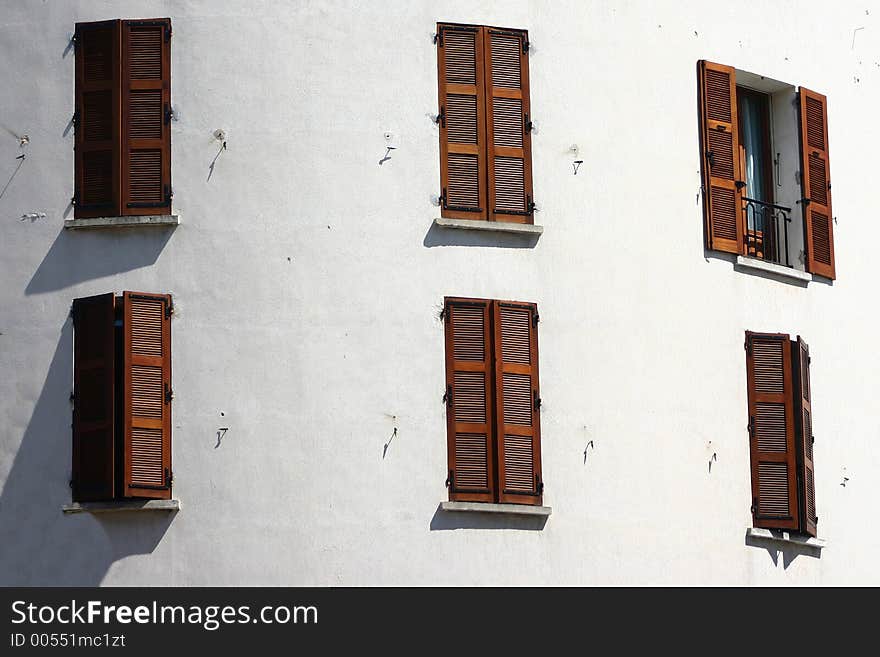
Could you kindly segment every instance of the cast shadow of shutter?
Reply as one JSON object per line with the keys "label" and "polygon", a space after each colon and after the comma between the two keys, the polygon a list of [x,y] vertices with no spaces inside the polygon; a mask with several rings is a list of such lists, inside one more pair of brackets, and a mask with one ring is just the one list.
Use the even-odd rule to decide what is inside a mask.
{"label": "cast shadow of shutter", "polygon": [[[0,541],[4,555],[0,562],[0,582],[7,586],[99,586],[114,562],[132,555],[153,553],[177,514],[159,513],[120,513],[95,516],[88,514],[64,515],[60,508],[71,501],[70,487],[72,438],[70,397],[73,375],[73,322],[69,317],[61,327],[59,339],[42,388],[22,437],[9,473],[0,492]],[[11,413],[5,428],[10,441],[22,433],[23,423],[17,423]],[[21,399],[21,405],[27,407],[27,400]]]}
{"label": "cast shadow of shutter", "polygon": [[25,292],[28,296],[67,288],[80,283],[154,265],[177,226],[147,226],[116,228],[86,229],[71,231],[62,229],[26,287]]}

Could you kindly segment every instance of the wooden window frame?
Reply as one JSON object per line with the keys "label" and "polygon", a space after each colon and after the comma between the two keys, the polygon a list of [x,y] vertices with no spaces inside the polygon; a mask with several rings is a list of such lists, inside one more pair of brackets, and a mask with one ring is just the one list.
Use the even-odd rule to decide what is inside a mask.
{"label": "wooden window frame", "polygon": [[[74,190],[71,200],[75,219],[148,215],[170,215],[173,195],[171,175],[171,18],[119,19],[105,21],[75,23],[75,108],[73,122],[75,131]],[[98,59],[105,58],[109,76],[96,81],[89,79],[87,62],[90,47]],[[99,32],[104,32],[109,40],[109,46],[92,41]],[[98,199],[91,198],[95,180],[100,180],[99,186],[103,193]],[[95,152],[110,163],[94,159],[88,164],[86,158],[89,152]],[[143,39],[150,30],[160,33],[151,42]],[[95,143],[95,126],[99,126],[103,138]],[[95,91],[107,93],[109,97],[98,100]],[[87,103],[87,95],[96,100]]]}
{"label": "wooden window frame", "polygon": [[[538,312],[536,303],[459,297],[445,297],[443,314],[445,333],[446,392],[444,399],[447,415],[447,485],[450,501],[542,505],[544,487],[541,461],[540,396],[538,337]],[[457,486],[456,441],[463,432],[467,434],[486,432],[486,483],[482,488]],[[468,364],[455,360],[453,338],[455,320],[452,315],[456,308],[480,309],[483,323],[482,360],[472,360]],[[484,422],[476,424],[464,424],[456,418],[456,405],[459,394],[456,387],[456,375],[464,371],[484,373]],[[524,409],[520,392],[516,402],[504,384],[524,376],[529,376],[528,402],[529,421],[508,419],[505,409],[516,408],[521,414]],[[509,313],[528,313],[527,323],[519,323],[517,358],[504,358],[505,349],[513,350],[513,331],[501,324],[511,319]],[[525,463],[531,470],[529,485],[525,486],[521,469],[523,444],[530,457]],[[529,325],[527,344],[523,340],[522,327]],[[524,347],[528,353],[527,363],[522,360]],[[506,406],[508,398],[512,406]],[[512,469],[507,473],[508,463]]]}
{"label": "wooden window frame", "polygon": [[[171,321],[173,302],[170,295],[125,291],[119,297],[112,293],[75,299],[73,303],[74,339],[73,445],[71,486],[73,502],[110,502],[137,499],[171,499],[173,476],[171,460],[172,444],[171,402],[173,395],[171,384]],[[152,453],[145,452],[142,436],[150,432],[159,438],[159,481],[153,472],[151,480],[141,480],[145,465],[152,472],[157,443],[147,444]],[[152,327],[146,327],[143,308],[135,306],[147,302],[162,305],[155,308]],[[139,345],[150,339],[161,348],[158,354],[139,355]],[[103,354],[96,359],[92,334],[84,331],[102,332]],[[103,406],[102,421],[96,423],[83,414],[93,412],[96,402]],[[85,460],[90,455],[104,463],[97,475]],[[161,373],[161,380],[140,373],[148,367]],[[101,367],[99,381],[87,373]],[[147,414],[133,410],[137,403],[139,408],[150,406]],[[89,438],[98,431],[99,445]],[[142,327],[135,336],[134,326]]]}
{"label": "wooden window frame", "polygon": [[[441,191],[440,196],[441,216],[445,218],[510,223],[534,224],[534,205],[531,134],[531,108],[528,55],[529,39],[527,30],[480,25],[441,22],[437,24],[436,41],[438,49],[438,117],[440,152]],[[447,33],[474,34],[474,84],[447,82],[444,37]],[[519,53],[519,86],[494,85],[492,72],[493,52],[493,37],[518,40],[515,50]],[[466,98],[472,96],[476,99],[475,125],[472,130],[477,143],[455,141],[449,138],[448,126],[452,113],[447,111],[450,97]],[[467,204],[457,202],[452,192],[450,154],[476,157],[476,200],[469,194]],[[519,179],[515,169],[504,168],[521,159],[522,163],[522,204],[520,209],[512,209],[510,193]],[[512,108],[518,100],[522,130],[521,145],[511,144]],[[498,111],[500,143],[496,142],[496,118],[495,105],[498,100],[510,101]],[[499,160],[507,163],[496,176]],[[499,194],[499,183],[508,187]],[[507,207],[499,207],[499,199],[503,199]],[[499,45],[499,56],[504,47]]]}

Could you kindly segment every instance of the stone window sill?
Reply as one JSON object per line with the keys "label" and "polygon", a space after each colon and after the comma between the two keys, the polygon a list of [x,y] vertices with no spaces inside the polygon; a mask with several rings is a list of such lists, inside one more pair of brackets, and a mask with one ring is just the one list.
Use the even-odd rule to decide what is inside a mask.
{"label": "stone window sill", "polygon": [[73,503],[62,506],[62,510],[64,514],[85,513],[97,514],[123,512],[147,512],[152,511],[175,512],[180,510],[180,499],[171,499],[169,500],[126,500],[103,502],[91,502]]}
{"label": "stone window sill", "polygon": [[543,234],[543,226],[531,224],[524,224],[504,222],[462,219],[435,218],[434,224],[439,227],[456,229],[489,231],[522,234],[537,236]]}
{"label": "stone window sill", "polygon": [[112,228],[134,226],[175,226],[180,224],[180,215],[176,214],[170,215],[152,215],[130,216],[106,217],[71,219],[65,220],[64,229],[102,228]]}
{"label": "stone window sill", "polygon": [[477,502],[462,502],[446,501],[441,503],[440,507],[442,511],[449,512],[484,513],[530,516],[549,517],[552,511],[551,507],[514,504],[500,504]]}
{"label": "stone window sill", "polygon": [[735,262],[736,266],[741,268],[769,273],[779,277],[784,278],[802,283],[807,283],[813,280],[812,275],[803,271],[754,258],[738,255]]}
{"label": "stone window sill", "polygon": [[774,530],[750,527],[746,533],[747,537],[755,540],[777,544],[780,548],[791,547],[805,547],[812,548],[818,551],[822,550],[828,544],[825,540],[781,530]]}

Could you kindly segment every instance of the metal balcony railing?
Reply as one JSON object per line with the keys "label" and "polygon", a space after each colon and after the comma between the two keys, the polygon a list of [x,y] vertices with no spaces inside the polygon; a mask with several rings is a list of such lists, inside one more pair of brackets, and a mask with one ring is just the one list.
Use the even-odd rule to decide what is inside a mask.
{"label": "metal balcony railing", "polygon": [[743,211],[745,215],[746,234],[745,238],[747,255],[787,267],[794,267],[790,261],[789,252],[788,234],[791,221],[791,208],[781,206],[749,198],[743,197]]}

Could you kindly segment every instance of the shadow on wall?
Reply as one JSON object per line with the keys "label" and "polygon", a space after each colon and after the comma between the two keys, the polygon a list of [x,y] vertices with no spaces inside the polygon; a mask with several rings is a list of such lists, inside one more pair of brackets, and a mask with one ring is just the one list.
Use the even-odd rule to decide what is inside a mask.
{"label": "shadow on wall", "polygon": [[444,530],[467,529],[498,529],[543,530],[547,520],[547,516],[520,516],[491,513],[485,513],[444,511],[439,504],[431,520],[430,527],[431,531]]}
{"label": "shadow on wall", "polygon": [[508,248],[534,248],[539,240],[539,235],[492,232],[487,232],[479,230],[469,230],[454,228],[446,228],[432,223],[423,241],[424,247],[451,246],[470,246]]}
{"label": "shadow on wall", "polygon": [[[801,555],[816,558],[821,558],[821,550],[816,547],[806,544],[789,544],[784,547],[777,543],[769,539],[760,537],[747,535],[744,543],[748,546],[766,549],[773,562],[774,566],[778,566],[780,552],[783,558],[783,568],[787,569],[797,557]],[[783,534],[774,530],[773,534]]]}
{"label": "shadow on wall", "polygon": [[60,508],[71,500],[70,481],[72,440],[70,395],[72,387],[73,355],[73,321],[69,317],[61,328],[60,337],[45,381],[0,496],[0,586],[99,586],[113,563],[128,556],[152,553],[175,518],[172,513],[116,513],[101,517],[88,514],[65,515]]}
{"label": "shadow on wall", "polygon": [[155,263],[176,227],[135,227],[67,230],[62,229],[25,289],[26,295],[34,295],[63,289],[79,283],[149,266]]}

